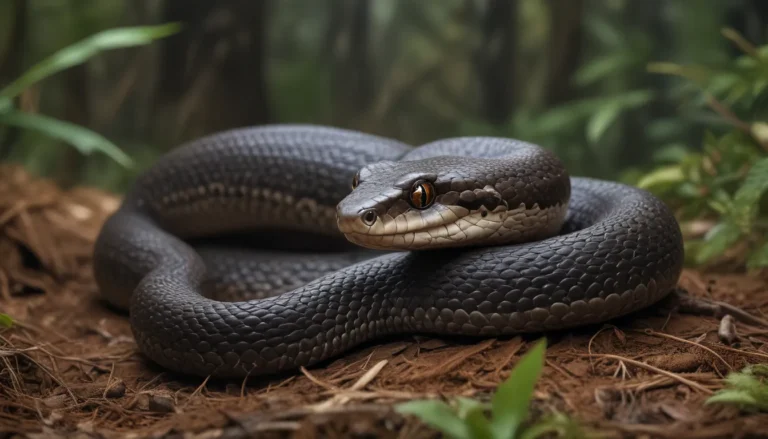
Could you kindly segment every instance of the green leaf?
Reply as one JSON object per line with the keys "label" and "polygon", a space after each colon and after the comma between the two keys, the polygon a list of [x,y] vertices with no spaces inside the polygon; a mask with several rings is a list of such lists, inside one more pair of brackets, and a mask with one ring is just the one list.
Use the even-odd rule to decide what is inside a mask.
{"label": "green leaf", "polygon": [[709,405],[710,404],[721,403],[742,405],[751,406],[757,405],[757,400],[745,391],[737,390],[726,390],[715,394],[706,400],[705,404]]}
{"label": "green leaf", "polygon": [[653,160],[658,162],[677,163],[681,163],[685,158],[689,156],[690,152],[685,144],[674,143],[666,146],[658,150],[653,153]]}
{"label": "green leaf", "polygon": [[13,98],[35,83],[56,73],[82,63],[103,51],[112,49],[144,45],[178,32],[182,27],[176,23],[169,23],[164,25],[114,28],[100,32],[62,49],[35,65],[19,78],[0,91],[0,98]]}
{"label": "green leaf", "polygon": [[612,22],[596,15],[591,15],[584,18],[585,29],[597,39],[601,45],[608,47],[627,47],[626,33],[621,30]]}
{"label": "green leaf", "polygon": [[476,400],[464,397],[458,397],[453,401],[458,411],[458,416],[468,425],[473,439],[493,439],[492,433],[490,429],[490,422],[484,412],[490,408],[490,404],[481,402]]}
{"label": "green leaf", "polygon": [[741,371],[743,372],[737,373],[730,373],[726,378],[725,382],[732,388],[740,390],[751,391],[758,388],[761,384],[759,380],[745,370]]}
{"label": "green leaf", "polygon": [[705,404],[731,404],[739,406],[743,408],[755,408],[761,410],[768,408],[768,401],[760,401],[747,391],[745,390],[739,390],[725,389],[713,395],[706,400]]}
{"label": "green leaf", "polygon": [[465,418],[466,414],[470,412],[478,409],[482,411],[490,408],[490,404],[484,403],[470,398],[462,397],[457,397],[454,401],[460,418]]}
{"label": "green leaf", "polygon": [[676,183],[682,182],[685,177],[681,166],[677,165],[672,165],[659,168],[645,175],[637,184],[638,188],[647,189],[665,184]]}
{"label": "green leaf", "polygon": [[547,433],[554,433],[559,437],[563,437],[575,439],[580,437],[585,439],[588,437],[595,439],[597,435],[587,436],[587,432],[583,431],[580,425],[566,416],[562,413],[555,413],[527,428],[521,434],[519,439],[533,439],[538,438]]}
{"label": "green leaf", "polygon": [[711,77],[711,73],[708,69],[696,66],[683,66],[678,64],[665,62],[652,62],[647,65],[647,71],[651,73],[671,75],[679,76],[700,85],[706,82]]}
{"label": "green leaf", "polygon": [[476,407],[466,412],[463,418],[469,429],[472,439],[494,439],[489,420],[485,415],[482,407]]}
{"label": "green leaf", "polygon": [[621,113],[621,108],[615,105],[611,105],[603,108],[590,118],[587,125],[587,137],[588,141],[594,144],[599,142],[599,141],[605,132],[617,119]]}
{"label": "green leaf", "polygon": [[696,261],[700,264],[708,261],[714,257],[721,255],[741,238],[742,234],[742,230],[734,223],[727,221],[718,224],[708,231],[700,248],[696,256]]}
{"label": "green leaf", "polygon": [[631,66],[636,62],[637,58],[634,54],[623,52],[607,55],[589,62],[577,70],[574,75],[574,84],[584,87],[595,83],[605,78],[616,74],[618,71]]}
{"label": "green leaf", "polygon": [[717,189],[712,192],[709,200],[707,200],[707,204],[714,210],[724,217],[730,214],[734,209],[734,205],[733,201],[730,196],[725,190],[721,189]]}
{"label": "green leaf", "polygon": [[706,404],[718,403],[736,405],[743,409],[768,411],[768,384],[757,377],[765,376],[768,372],[768,365],[763,364],[749,366],[736,373],[729,373],[725,380],[727,387],[721,390],[707,400]]}
{"label": "green leaf", "polygon": [[654,95],[651,92],[643,90],[634,90],[626,93],[599,99],[600,103],[596,113],[589,120],[587,126],[587,138],[593,144],[598,142],[605,132],[618,118],[622,112],[631,109],[640,107],[650,101]]}
{"label": "green leaf", "polygon": [[643,90],[634,90],[628,92],[601,98],[598,98],[599,107],[612,106],[616,106],[623,110],[640,107],[650,101],[654,96],[651,91]]}
{"label": "green leaf", "polygon": [[[768,364],[754,364],[744,368],[744,373],[751,375],[763,377],[768,377]],[[765,384],[768,386],[768,383]]]}
{"label": "green leaf", "polygon": [[456,439],[473,439],[469,425],[457,416],[448,404],[437,400],[417,400],[400,404],[396,406],[396,411],[402,414],[406,414],[415,415],[428,425]]}
{"label": "green leaf", "polygon": [[546,339],[542,339],[533,346],[511,371],[509,378],[498,387],[492,399],[492,428],[495,439],[511,439],[516,437],[518,427],[526,419],[536,383],[543,367],[546,347]]}
{"label": "green leaf", "polygon": [[746,54],[752,56],[752,54],[755,50],[754,46],[749,42],[737,31],[731,28],[725,28],[720,31],[724,37],[732,41],[737,46]]}
{"label": "green leaf", "polygon": [[132,166],[132,161],[126,154],[110,141],[97,133],[82,127],[42,115],[25,113],[20,111],[13,111],[0,114],[0,123],[38,131],[54,138],[62,140],[74,146],[83,154],[88,154],[97,151],[105,154],[123,166],[128,167]]}
{"label": "green leaf", "polygon": [[8,315],[4,313],[0,313],[0,327],[4,327],[9,328],[13,326],[13,319]]}
{"label": "green leaf", "polygon": [[746,176],[743,184],[737,191],[734,197],[734,205],[737,211],[733,215],[739,222],[747,227],[750,225],[757,213],[757,205],[763,195],[768,188],[768,158],[763,158],[752,165]]}

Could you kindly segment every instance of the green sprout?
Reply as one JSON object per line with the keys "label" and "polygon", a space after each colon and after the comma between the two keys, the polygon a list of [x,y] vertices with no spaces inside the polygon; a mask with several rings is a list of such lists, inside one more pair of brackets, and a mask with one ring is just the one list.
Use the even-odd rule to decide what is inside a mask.
{"label": "green sprout", "polygon": [[415,415],[427,424],[454,439],[533,439],[545,434],[557,433],[562,437],[586,437],[580,430],[578,425],[562,414],[556,414],[531,425],[525,426],[535,386],[543,368],[546,346],[546,342],[543,338],[533,346],[512,370],[509,377],[497,389],[489,404],[465,397],[459,397],[449,403],[437,400],[416,400],[400,404],[395,408],[400,414]]}
{"label": "green sprout", "polygon": [[13,326],[13,319],[8,315],[4,313],[0,313],[0,327],[7,328],[9,328]]}
{"label": "green sprout", "polygon": [[728,374],[726,381],[727,387],[719,391],[707,400],[705,404],[719,404],[736,405],[741,409],[747,411],[768,411],[768,364],[760,364],[747,367],[740,372]]}

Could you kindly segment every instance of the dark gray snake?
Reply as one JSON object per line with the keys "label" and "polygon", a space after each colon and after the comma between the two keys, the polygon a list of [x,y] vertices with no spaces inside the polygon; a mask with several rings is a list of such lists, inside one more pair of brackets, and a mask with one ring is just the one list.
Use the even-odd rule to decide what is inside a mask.
{"label": "dark gray snake", "polygon": [[562,329],[605,321],[650,306],[674,289],[682,268],[683,248],[680,227],[665,204],[645,191],[617,183],[570,177],[557,157],[539,146],[508,139],[483,137],[444,139],[414,149],[393,140],[356,132],[315,126],[277,125],[228,131],[206,137],[171,151],[140,176],[118,211],[106,222],[94,248],[95,276],[103,296],[111,303],[129,310],[131,327],[142,353],[162,366],[178,372],[203,376],[238,377],[275,373],[317,363],[384,335],[420,333],[495,337],[510,334]]}

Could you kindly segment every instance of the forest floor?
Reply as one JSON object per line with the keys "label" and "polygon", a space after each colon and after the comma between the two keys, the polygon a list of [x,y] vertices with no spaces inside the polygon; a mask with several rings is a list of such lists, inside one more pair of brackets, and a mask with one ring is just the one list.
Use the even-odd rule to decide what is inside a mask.
{"label": "forest floor", "polygon": [[[535,339],[526,337],[483,340],[461,340],[411,336],[367,345],[331,362],[283,376],[240,382],[220,382],[176,376],[148,362],[137,349],[126,317],[101,303],[91,273],[91,248],[102,222],[120,203],[117,197],[87,188],[62,191],[50,182],[31,177],[17,167],[0,167],[0,311],[13,316],[14,327],[0,330],[0,437],[184,437],[188,438],[243,437],[436,437],[436,432],[393,411],[393,403],[414,398],[461,395],[487,398]],[[724,386],[723,377],[752,363],[768,362],[768,327],[763,324],[768,312],[768,280],[744,275],[707,273],[685,270],[679,284],[693,297],[724,302],[757,317],[735,323],[741,340],[729,346],[718,339],[719,316],[680,313],[679,299],[671,298],[644,311],[606,325],[549,335],[545,369],[535,391],[534,414],[563,411],[603,437],[707,438],[712,437],[768,437],[768,414],[746,414],[733,407],[703,404],[711,394]]]}

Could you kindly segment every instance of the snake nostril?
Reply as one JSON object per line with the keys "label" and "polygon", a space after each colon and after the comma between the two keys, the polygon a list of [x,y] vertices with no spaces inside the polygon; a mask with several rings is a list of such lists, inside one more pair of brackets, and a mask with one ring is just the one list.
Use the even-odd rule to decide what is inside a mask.
{"label": "snake nostril", "polygon": [[370,209],[365,211],[361,214],[361,218],[364,224],[371,226],[374,224],[377,218],[377,214],[376,213],[373,209]]}

